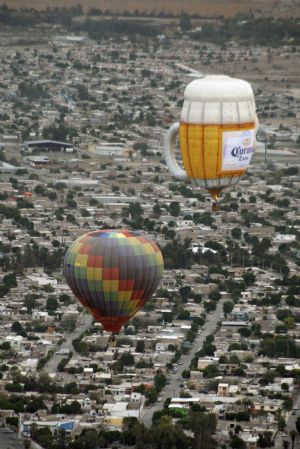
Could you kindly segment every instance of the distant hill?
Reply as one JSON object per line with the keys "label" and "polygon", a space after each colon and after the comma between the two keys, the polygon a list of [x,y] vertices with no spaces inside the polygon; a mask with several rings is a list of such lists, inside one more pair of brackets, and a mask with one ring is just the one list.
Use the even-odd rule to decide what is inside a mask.
{"label": "distant hill", "polygon": [[94,0],[0,0],[0,4],[6,4],[11,8],[34,8],[38,10],[42,10],[48,7],[72,7],[81,4],[85,13],[94,7],[103,11],[111,11],[113,14],[126,12],[133,13],[137,11],[141,14],[146,14],[153,13],[157,14],[161,13],[177,15],[183,10],[190,14],[196,14],[203,17],[214,17],[218,16],[231,17],[239,13],[259,12],[264,15],[287,17],[300,17],[300,10],[298,0],[193,0]]}

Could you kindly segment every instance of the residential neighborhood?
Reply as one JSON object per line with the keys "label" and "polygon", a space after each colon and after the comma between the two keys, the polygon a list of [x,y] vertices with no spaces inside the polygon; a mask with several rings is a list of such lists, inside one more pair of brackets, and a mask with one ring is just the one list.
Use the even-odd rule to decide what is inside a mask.
{"label": "residential neighborhood", "polygon": [[[8,25],[0,30],[0,330],[0,448],[72,448],[177,447],[251,449],[300,447],[300,271],[300,111],[299,60],[300,44],[252,45],[234,42],[217,43],[195,40],[196,29],[187,32],[174,21],[158,35],[108,33],[94,40],[89,33],[46,22],[18,30]],[[212,212],[210,196],[202,187],[172,179],[163,156],[164,135],[172,123],[179,122],[185,87],[192,79],[214,73],[245,79],[252,84],[259,123],[256,149],[250,168],[238,184],[222,192],[218,212]],[[145,233],[158,244],[164,259],[164,274],[155,294],[114,338],[82,306],[68,286],[64,272],[64,257],[70,244],[85,233],[100,229],[133,229]],[[152,438],[176,435],[161,446]]]}

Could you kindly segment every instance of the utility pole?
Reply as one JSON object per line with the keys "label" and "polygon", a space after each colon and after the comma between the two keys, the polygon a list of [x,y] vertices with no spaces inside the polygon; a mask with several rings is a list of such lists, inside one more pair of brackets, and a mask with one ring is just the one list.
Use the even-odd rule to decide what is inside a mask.
{"label": "utility pole", "polygon": [[266,167],[267,164],[267,145],[265,142],[265,156],[264,161]]}
{"label": "utility pole", "polygon": [[19,413],[18,432],[18,438],[21,439],[22,435],[22,415],[23,414]]}

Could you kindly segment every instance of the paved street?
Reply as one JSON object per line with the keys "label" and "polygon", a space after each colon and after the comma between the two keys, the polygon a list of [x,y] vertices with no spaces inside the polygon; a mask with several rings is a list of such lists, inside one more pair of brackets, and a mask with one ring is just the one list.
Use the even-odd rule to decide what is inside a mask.
{"label": "paved street", "polygon": [[4,433],[1,429],[0,431],[0,449],[24,449],[24,445],[22,440],[18,439],[17,434],[18,433]]}
{"label": "paved street", "polygon": [[[300,415],[300,395],[298,392],[297,398],[294,402],[294,409],[289,415],[286,424],[286,430],[283,432],[278,432],[278,434],[276,440],[276,444],[275,448],[281,449],[283,446],[283,441],[286,440],[290,442],[290,447],[291,449],[291,444],[290,431],[295,430],[296,430],[296,425],[295,427],[296,420]],[[295,440],[294,449],[299,449],[300,447],[300,441],[297,437]]]}
{"label": "paved street", "polygon": [[220,300],[215,311],[211,313],[207,314],[207,318],[201,333],[194,342],[189,354],[182,355],[179,364],[177,374],[170,373],[167,378],[169,382],[160,394],[162,401],[156,403],[152,406],[144,408],[141,417],[142,422],[147,426],[151,426],[152,422],[152,417],[154,412],[163,408],[163,404],[166,398],[179,396],[180,389],[180,385],[183,381],[181,375],[183,370],[188,369],[195,352],[201,348],[206,337],[216,331],[218,321],[223,313],[223,306],[224,300]]}
{"label": "paved street", "polygon": [[[91,326],[93,319],[92,315],[83,314],[80,318],[80,325],[78,325],[74,331],[67,335],[66,340],[62,345],[56,348],[56,351],[59,351],[63,349],[67,349],[73,352],[72,340],[78,337],[82,333],[87,330]],[[54,353],[53,357],[48,362],[43,369],[44,372],[45,370],[48,374],[56,372],[58,363],[63,359],[67,357],[67,355],[61,355]]]}

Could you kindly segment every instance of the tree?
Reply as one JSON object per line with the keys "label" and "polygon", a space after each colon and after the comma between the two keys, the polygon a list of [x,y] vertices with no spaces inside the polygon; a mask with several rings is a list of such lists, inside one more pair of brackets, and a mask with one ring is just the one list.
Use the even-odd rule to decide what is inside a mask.
{"label": "tree", "polygon": [[111,368],[114,372],[115,373],[122,373],[124,370],[124,363],[120,360],[118,360],[112,364],[111,367]]}
{"label": "tree", "polygon": [[55,291],[54,288],[51,284],[46,284],[45,286],[44,284],[43,290],[48,293],[53,293]]}
{"label": "tree", "polygon": [[274,382],[275,378],[275,372],[273,371],[267,371],[261,378],[259,381],[260,385],[266,386],[267,385]]}
{"label": "tree", "polygon": [[77,401],[73,401],[69,404],[65,404],[60,407],[60,413],[71,414],[76,415],[74,414],[79,414],[82,412],[80,403]]}
{"label": "tree", "polygon": [[73,127],[68,126],[64,123],[59,123],[58,127],[54,124],[53,124],[43,129],[43,138],[45,139],[49,139],[59,141],[65,141],[69,138],[72,141],[73,138],[77,136],[77,130]]}
{"label": "tree", "polygon": [[203,376],[208,378],[212,378],[218,376],[219,373],[218,366],[214,364],[209,364],[211,365],[206,366],[203,371]]}
{"label": "tree", "polygon": [[65,304],[63,305],[68,305],[73,302],[72,301],[70,295],[64,293],[59,295],[59,301],[63,303]]}
{"label": "tree", "polygon": [[145,157],[149,155],[149,151],[148,153],[149,148],[148,144],[145,142],[137,142],[133,145],[133,149],[140,152],[143,157]]}
{"label": "tree", "polygon": [[182,33],[183,32],[190,30],[192,28],[191,19],[190,21],[190,16],[184,11],[181,12],[181,13],[179,25],[181,29]]}
{"label": "tree", "polygon": [[159,205],[158,204],[154,204],[153,209],[153,215],[155,218],[159,218],[161,214],[161,209]]}
{"label": "tree", "polygon": [[241,411],[236,413],[236,421],[250,421],[250,413],[246,411]]}
{"label": "tree", "polygon": [[288,317],[284,318],[284,324],[286,325],[289,330],[294,329],[296,326],[295,322],[295,318],[293,317]]}
{"label": "tree", "polygon": [[139,220],[143,214],[143,209],[139,202],[134,202],[129,204],[128,211],[133,221]]}
{"label": "tree", "polygon": [[183,244],[179,239],[175,239],[162,248],[162,252],[166,269],[178,269],[182,268],[186,269],[190,268],[192,261],[192,253],[189,247],[191,242],[187,239]]}
{"label": "tree", "polygon": [[10,290],[9,287],[5,286],[7,285],[2,284],[2,286],[0,283],[0,298],[4,297],[9,291]]}
{"label": "tree", "polygon": [[60,243],[59,240],[55,239],[53,241],[52,239],[52,243],[51,241],[53,247],[55,248],[59,248],[60,247]]}
{"label": "tree", "polygon": [[11,331],[16,333],[19,334],[24,332],[24,331],[23,327],[21,323],[17,321],[13,322],[11,330]]}
{"label": "tree", "polygon": [[50,296],[47,298],[46,305],[46,310],[52,312],[53,312],[57,309],[59,305],[57,300],[54,296]]}
{"label": "tree", "polygon": [[128,352],[123,352],[125,353],[122,353],[119,359],[120,362],[124,364],[124,366],[130,366],[134,365],[134,358],[132,354]]}
{"label": "tree", "polygon": [[231,231],[231,236],[235,239],[240,239],[242,234],[241,229],[239,228],[233,228]]}
{"label": "tree", "polygon": [[178,202],[174,201],[170,203],[169,207],[169,211],[172,216],[177,217],[179,216],[180,212],[180,204]]}
{"label": "tree", "polygon": [[206,312],[211,312],[215,310],[216,310],[217,305],[215,301],[206,301],[204,304],[204,308]]}
{"label": "tree", "polygon": [[14,426],[16,428],[17,428],[19,423],[19,419],[16,417],[9,417],[9,415],[6,419],[6,423],[9,425]]}
{"label": "tree", "polygon": [[11,346],[10,342],[4,342],[0,345],[0,349],[4,351],[9,351],[11,350]]}
{"label": "tree", "polygon": [[177,317],[178,320],[188,320],[190,317],[190,312],[186,310],[182,309],[180,310],[179,311]]}
{"label": "tree", "polygon": [[45,92],[42,86],[37,82],[33,84],[32,83],[23,81],[18,85],[20,96],[26,97],[29,102],[35,101],[41,98],[46,96]]}
{"label": "tree", "polygon": [[157,424],[152,427],[148,433],[148,434],[144,431],[141,436],[143,438],[137,438],[141,435],[137,435],[136,441],[137,441],[136,449],[146,448],[167,449],[187,449],[191,447],[191,438],[187,437],[179,425],[172,425],[171,416],[162,416]]}
{"label": "tree", "polygon": [[225,301],[223,305],[223,309],[225,316],[226,316],[231,313],[234,307],[234,303],[230,301]]}
{"label": "tree", "polygon": [[138,368],[146,368],[154,366],[152,362],[147,362],[144,360],[140,360],[140,361],[136,363],[135,367]]}
{"label": "tree", "polygon": [[280,414],[278,417],[277,422],[278,420],[278,429],[279,431],[283,431],[286,425],[286,422],[282,415]]}
{"label": "tree", "polygon": [[190,286],[184,286],[179,288],[179,293],[183,302],[186,302],[189,297],[190,297],[191,293],[192,290]]}
{"label": "tree", "polygon": [[255,282],[256,278],[254,274],[250,271],[248,271],[244,273],[243,278],[246,285],[247,286],[253,285]]}
{"label": "tree", "polygon": [[11,273],[4,276],[2,281],[9,289],[17,287],[18,283],[17,285],[16,273]]}
{"label": "tree", "polygon": [[72,199],[68,199],[66,202],[68,208],[75,209],[77,208],[77,203],[76,201]]}
{"label": "tree", "polygon": [[27,310],[30,314],[32,311],[32,310],[36,308],[38,304],[37,301],[38,296],[34,294],[27,294],[24,299],[23,304],[23,306],[27,308]]}
{"label": "tree", "polygon": [[41,397],[37,397],[30,400],[27,404],[26,408],[26,412],[30,413],[34,413],[38,411],[38,410],[45,409],[47,410],[47,408],[44,402]]}
{"label": "tree", "polygon": [[246,449],[247,447],[246,443],[240,437],[235,434],[231,437],[231,439],[230,444],[232,449]]}
{"label": "tree", "polygon": [[187,370],[183,370],[182,373],[182,378],[187,379],[191,378],[190,377],[190,370],[186,369]]}
{"label": "tree", "polygon": [[217,424],[215,415],[210,413],[196,412],[190,412],[190,423],[192,431],[194,432],[195,444],[196,449],[212,449],[216,447],[214,440],[212,439],[212,435],[215,433]]}
{"label": "tree", "polygon": [[238,330],[238,334],[239,332],[240,336],[246,338],[250,337],[251,333],[251,330],[246,327],[241,327]]}
{"label": "tree", "polygon": [[36,442],[40,445],[45,448],[48,448],[52,446],[53,441],[53,437],[49,427],[45,427],[40,429],[38,429],[36,425],[32,425],[31,428],[31,436],[32,440]]}
{"label": "tree", "polygon": [[203,224],[207,226],[211,226],[213,224],[214,220],[210,212],[205,212],[202,214],[201,214],[197,212],[193,214],[193,220],[195,224]]}
{"label": "tree", "polygon": [[158,393],[163,389],[166,384],[166,376],[160,371],[158,371],[155,376],[154,378],[154,382],[155,388]]}
{"label": "tree", "polygon": [[143,340],[138,340],[136,346],[136,352],[143,353],[144,353],[145,349],[145,344]]}
{"label": "tree", "polygon": [[202,300],[202,295],[200,294],[193,294],[193,299],[196,304],[200,304]]}
{"label": "tree", "polygon": [[91,215],[91,213],[85,208],[83,208],[80,210],[82,217],[90,217]]}
{"label": "tree", "polygon": [[82,431],[78,441],[78,446],[76,446],[76,449],[94,449],[99,447],[98,443],[99,443],[98,435],[96,431],[91,429],[87,429],[87,430]]}
{"label": "tree", "polygon": [[215,346],[212,344],[213,340],[206,338],[206,339],[202,347],[201,354],[198,355],[201,356],[213,356],[215,351],[216,351],[216,346]]}
{"label": "tree", "polygon": [[44,372],[40,374],[40,375],[37,382],[38,391],[42,393],[52,393],[53,391],[54,384],[51,379],[47,373]]}
{"label": "tree", "polygon": [[229,359],[229,363],[231,364],[235,364],[239,365],[239,360],[237,356],[235,355],[231,355]]}
{"label": "tree", "polygon": [[77,89],[78,99],[80,100],[87,101],[89,98],[89,94],[87,86],[83,84],[78,84],[75,86]]}
{"label": "tree", "polygon": [[41,196],[45,195],[46,192],[45,187],[39,184],[35,186],[34,191],[37,195]]}
{"label": "tree", "polygon": [[298,434],[300,438],[300,417],[297,417],[296,422],[295,426],[296,424],[296,429],[298,433]]}
{"label": "tree", "polygon": [[292,442],[292,449],[294,449],[295,440],[297,436],[297,432],[294,430],[292,430],[288,433],[290,433],[290,435]]}
{"label": "tree", "polygon": [[148,405],[150,403],[156,402],[158,397],[158,394],[155,388],[151,388],[150,390],[146,390],[145,395],[147,399],[146,405]]}
{"label": "tree", "polygon": [[68,317],[63,319],[62,324],[63,329],[67,331],[68,332],[73,332],[75,330],[76,326],[76,321],[75,319],[71,317]]}
{"label": "tree", "polygon": [[48,198],[52,201],[56,200],[57,199],[57,195],[56,192],[49,192],[48,194]]}

